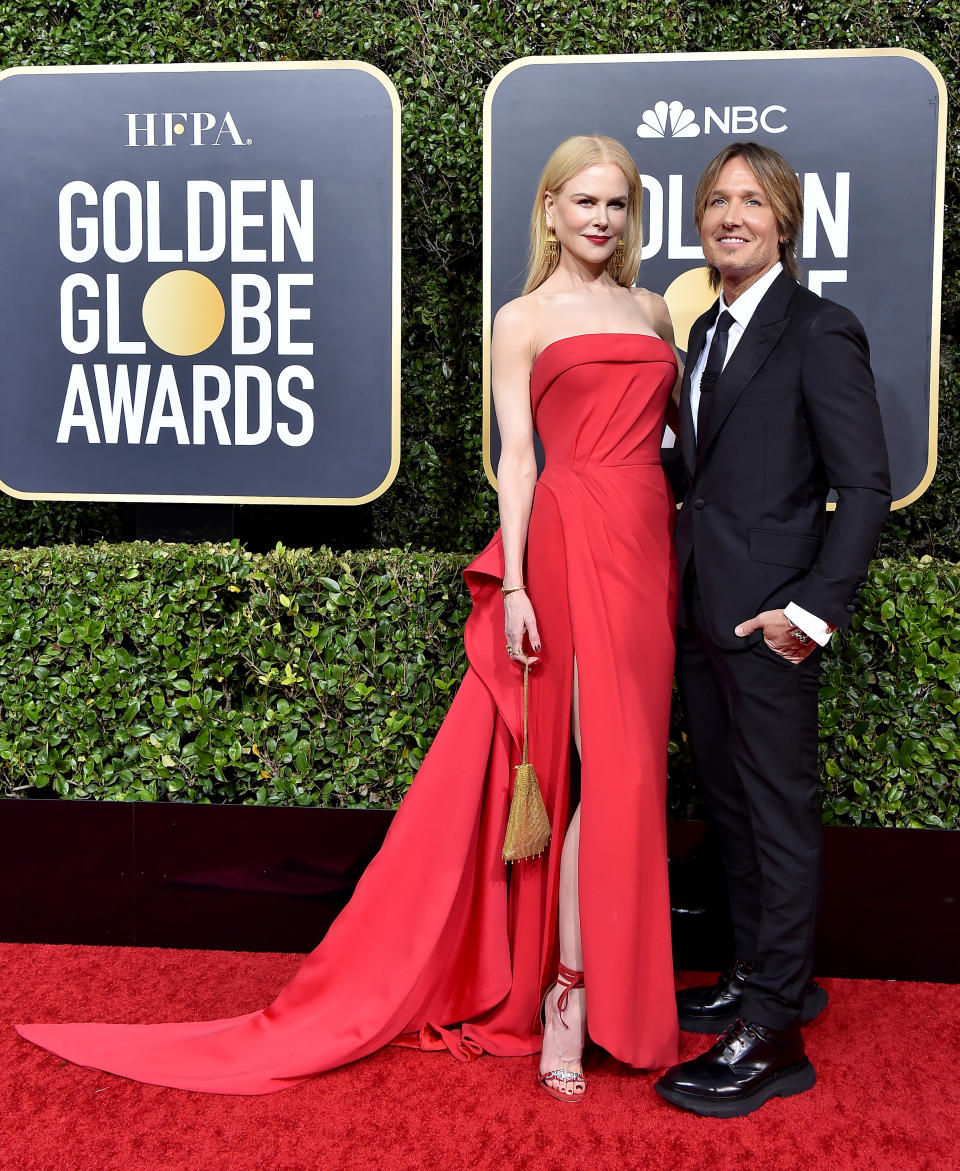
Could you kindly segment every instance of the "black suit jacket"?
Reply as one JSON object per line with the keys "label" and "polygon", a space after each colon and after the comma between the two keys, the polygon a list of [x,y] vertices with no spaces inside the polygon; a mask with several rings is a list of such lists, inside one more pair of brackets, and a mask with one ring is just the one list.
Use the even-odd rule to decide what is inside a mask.
{"label": "black suit jacket", "polygon": [[[847,628],[891,499],[888,461],[865,333],[852,312],[807,290],[782,272],[762,299],[716,385],[709,422],[697,445],[690,405],[690,376],[718,310],[717,302],[691,329],[681,402],[679,437],[689,484],[677,521],[676,542],[681,578],[693,558],[709,635],[722,648],[740,649],[763,636],[759,630],[746,641],[733,634],[736,624],[766,609],[781,607],[792,601],[837,627]],[[837,490],[837,507],[829,523],[825,506],[829,488]],[[679,624],[687,624],[682,600]]]}

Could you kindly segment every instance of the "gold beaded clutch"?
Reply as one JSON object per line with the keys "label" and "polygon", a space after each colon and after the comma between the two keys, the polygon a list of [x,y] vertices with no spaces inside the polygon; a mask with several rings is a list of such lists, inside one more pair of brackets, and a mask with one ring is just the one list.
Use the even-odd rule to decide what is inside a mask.
{"label": "gold beaded clutch", "polygon": [[522,763],[514,768],[515,776],[502,853],[504,862],[514,862],[532,858],[542,854],[551,837],[551,828],[533,765],[528,761],[528,718],[529,664],[525,662],[523,685],[523,730]]}

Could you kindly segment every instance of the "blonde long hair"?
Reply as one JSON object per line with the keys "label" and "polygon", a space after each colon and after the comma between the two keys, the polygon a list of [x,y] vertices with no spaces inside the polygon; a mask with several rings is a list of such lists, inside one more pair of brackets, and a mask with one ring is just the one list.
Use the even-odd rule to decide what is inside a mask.
{"label": "blonde long hair", "polygon": [[541,285],[555,269],[560,257],[551,262],[547,241],[548,234],[544,198],[548,192],[556,196],[568,181],[588,167],[599,164],[615,164],[624,172],[629,191],[625,228],[622,238],[624,253],[618,274],[616,262],[611,258],[606,270],[621,285],[628,288],[634,284],[640,264],[642,248],[642,224],[641,219],[643,190],[639,172],[633,158],[622,144],[613,138],[597,135],[577,135],[566,139],[553,151],[541,175],[531,215],[530,249],[527,277],[523,292],[527,294]]}

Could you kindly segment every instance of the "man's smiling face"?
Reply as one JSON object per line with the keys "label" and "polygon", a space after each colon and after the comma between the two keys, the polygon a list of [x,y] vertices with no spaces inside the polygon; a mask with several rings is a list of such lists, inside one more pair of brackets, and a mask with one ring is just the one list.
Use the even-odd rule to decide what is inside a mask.
{"label": "man's smiling face", "polygon": [[701,222],[701,241],[705,257],[720,272],[725,291],[729,289],[739,295],[773,266],[779,260],[779,246],[784,237],[779,233],[776,217],[769,200],[754,172],[742,157],[735,157],[727,162],[718,173],[716,183],[708,198]]}

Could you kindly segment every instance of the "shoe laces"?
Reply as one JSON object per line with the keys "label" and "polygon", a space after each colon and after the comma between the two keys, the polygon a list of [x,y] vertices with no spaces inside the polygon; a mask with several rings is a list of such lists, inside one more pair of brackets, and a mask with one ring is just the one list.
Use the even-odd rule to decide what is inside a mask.
{"label": "shoe laces", "polygon": [[732,1041],[739,1041],[746,1035],[751,1036],[758,1040],[763,1038],[762,1026],[757,1025],[742,1018],[738,1018],[735,1022],[728,1026],[718,1038],[718,1043],[725,1046]]}

